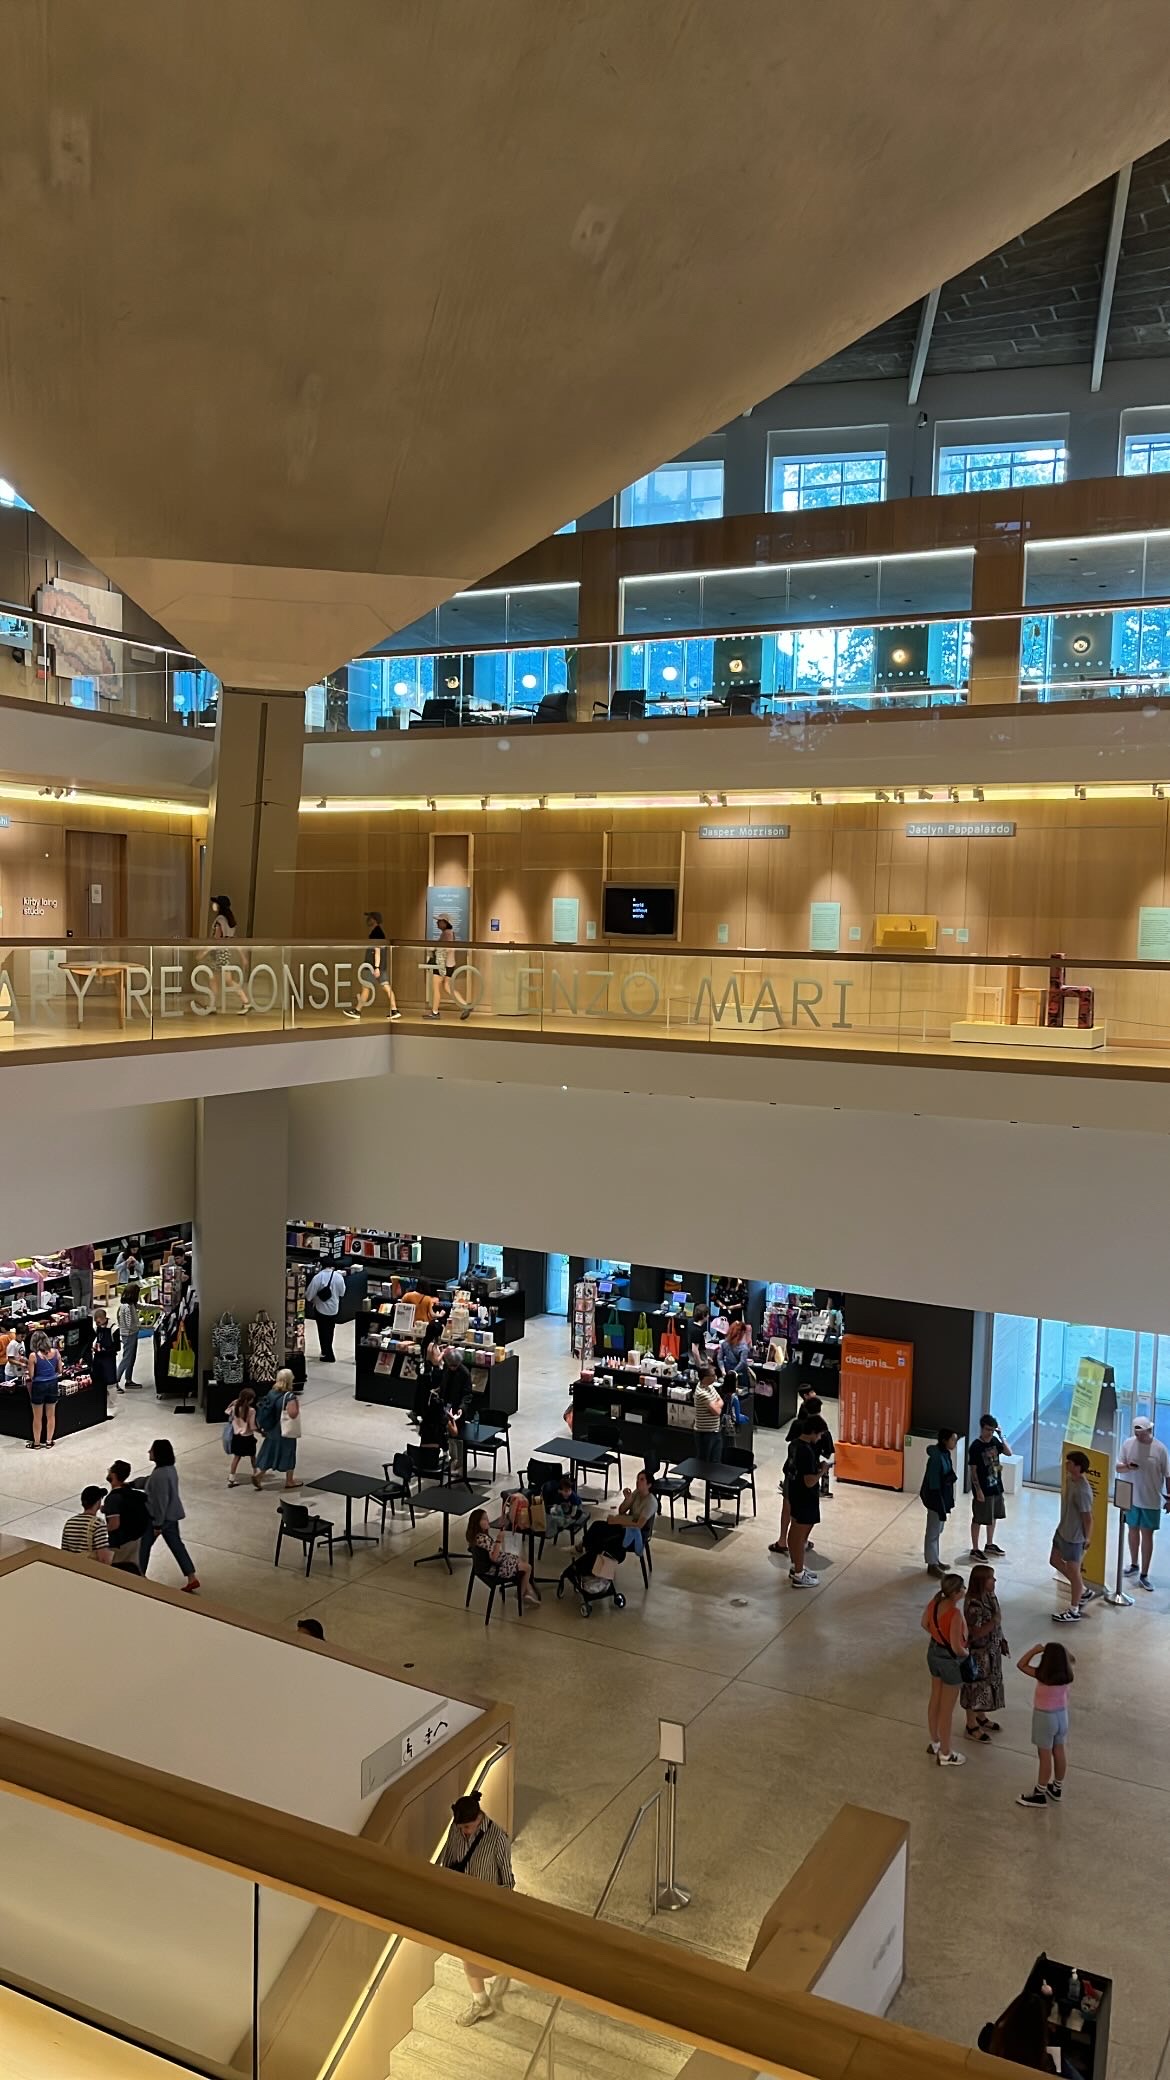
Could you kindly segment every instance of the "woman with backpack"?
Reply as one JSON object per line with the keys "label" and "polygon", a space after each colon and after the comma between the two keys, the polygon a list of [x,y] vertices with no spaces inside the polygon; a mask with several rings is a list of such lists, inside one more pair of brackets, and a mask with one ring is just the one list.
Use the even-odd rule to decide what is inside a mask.
{"label": "woman with backpack", "polygon": [[932,1680],[928,1708],[929,1752],[941,1767],[962,1766],[967,1758],[952,1749],[951,1732],[954,1712],[963,1682],[971,1672],[966,1621],[961,1606],[965,1586],[962,1576],[947,1572],[922,1616],[921,1625],[928,1634],[927,1666]]}
{"label": "woman with backpack", "polygon": [[300,1488],[304,1483],[295,1477],[298,1444],[301,1433],[300,1403],[292,1371],[286,1367],[278,1372],[274,1385],[263,1397],[256,1411],[256,1423],[263,1438],[256,1458],[253,1485],[258,1489],[262,1487],[264,1474],[269,1471],[283,1473],[285,1490]]}
{"label": "woman with backpack", "polygon": [[256,1399],[253,1388],[244,1387],[225,1411],[225,1449],[232,1454],[227,1483],[230,1489],[238,1485],[237,1474],[242,1459],[250,1462],[252,1484],[259,1489],[261,1482],[255,1468],[257,1444]]}

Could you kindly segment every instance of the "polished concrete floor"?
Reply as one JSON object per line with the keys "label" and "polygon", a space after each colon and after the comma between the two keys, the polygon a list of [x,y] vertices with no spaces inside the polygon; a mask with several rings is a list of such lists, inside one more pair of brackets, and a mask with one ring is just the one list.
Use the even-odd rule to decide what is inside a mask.
{"label": "polished concrete floor", "polygon": [[[1134,2080],[1170,2080],[1170,1981],[1164,1967],[1170,1920],[1163,1879],[1170,1814],[1170,1529],[1155,1592],[1124,1612],[1094,1606],[1076,1632],[1070,1779],[1063,1809],[1031,1812],[1013,1802],[1033,1780],[1029,1683],[1010,1672],[1002,1733],[992,1748],[968,1747],[965,1768],[941,1772],[926,1757],[921,1506],[913,1496],[844,1487],[824,1510],[816,1591],[793,1592],[767,1542],[774,1536],[779,1437],[761,1432],[760,1515],[714,1543],[701,1529],[660,1530],[649,1592],[632,1560],[622,1570],[627,1608],[599,1607],[588,1621],[552,1593],[520,1622],[511,1608],[484,1630],[481,1600],[464,1612],[465,1574],[411,1563],[439,1543],[433,1518],[328,1565],[319,1557],[309,1582],[291,1551],[274,1570],[275,1499],[244,1486],[229,1493],[217,1429],[159,1410],[151,1393],[126,1396],[116,1421],[39,1454],[0,1439],[0,1528],[53,1544],[80,1488],[121,1455],[143,1470],[152,1436],[173,1437],[204,1596],[289,1627],[311,1610],[333,1641],[438,1687],[505,1698],[518,1708],[516,1874],[525,1890],[579,1907],[592,1907],[638,1802],[658,1784],[658,1717],[685,1721],[689,1748],[681,1796],[679,1871],[694,1904],[657,1932],[736,1963],[744,1961],[763,1912],[844,1800],[904,1816],[913,1829],[906,1981],[893,2016],[966,2043],[1019,1986],[1038,1950],[1115,1979],[1111,2070]],[[407,1436],[403,1415],[356,1402],[344,1330],[335,1367],[310,1362],[299,1470],[309,1478],[343,1467],[374,1473]],[[1032,1489],[1010,1500],[999,1586],[1013,1658],[1047,1636],[1057,1601],[1047,1559],[1056,1499]],[[557,1433],[573,1369],[565,1324],[544,1317],[520,1344],[521,1413],[513,1422],[513,1463]],[[646,1924],[649,1847],[636,1853],[612,1903],[620,1919]],[[943,1551],[962,1565],[961,1517]],[[152,1563],[159,1580],[180,1580],[168,1554]]]}

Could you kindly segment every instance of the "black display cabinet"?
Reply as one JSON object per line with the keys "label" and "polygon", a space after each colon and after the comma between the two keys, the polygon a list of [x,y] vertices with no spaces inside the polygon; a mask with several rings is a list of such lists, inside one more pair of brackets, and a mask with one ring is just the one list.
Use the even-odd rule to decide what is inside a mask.
{"label": "black display cabinet", "polygon": [[[91,1382],[73,1391],[66,1392],[63,1386],[56,1405],[55,1435],[65,1437],[105,1422],[107,1410],[106,1389]],[[4,1383],[0,1390],[0,1435],[26,1439],[31,1436],[31,1405],[24,1383]]]}
{"label": "black display cabinet", "polygon": [[[601,1445],[636,1459],[649,1458],[668,1464],[696,1455],[694,1423],[671,1422],[668,1412],[671,1403],[665,1386],[643,1379],[632,1370],[615,1370],[581,1377],[572,1387],[573,1437],[577,1442]],[[741,1396],[741,1406],[748,1421],[737,1428],[734,1443],[738,1449],[754,1450],[754,1396]]]}
{"label": "black display cabinet", "polygon": [[[357,1316],[355,1327],[355,1399],[402,1409],[412,1408],[417,1388],[417,1371],[407,1378],[403,1376],[403,1359],[417,1356],[417,1352],[405,1349],[389,1353],[392,1361],[389,1369],[378,1371],[379,1345],[365,1341],[373,1325],[387,1326],[389,1317],[362,1313]],[[487,1374],[482,1393],[476,1393],[476,1405],[501,1416],[514,1416],[518,1408],[519,1356],[514,1352],[481,1369]],[[461,1353],[469,1371],[475,1376],[474,1353],[466,1349]]]}

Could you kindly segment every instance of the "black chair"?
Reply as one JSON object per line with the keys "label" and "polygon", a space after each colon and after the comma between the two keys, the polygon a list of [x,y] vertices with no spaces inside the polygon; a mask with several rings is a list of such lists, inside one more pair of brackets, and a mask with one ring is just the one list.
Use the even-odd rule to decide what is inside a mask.
{"label": "black chair", "polygon": [[536,708],[534,720],[538,723],[565,723],[568,719],[568,690],[544,694]]}
{"label": "black chair", "polygon": [[754,1455],[750,1449],[724,1444],[721,1463],[739,1474],[748,1476],[745,1485],[751,1493],[753,1517],[757,1514],[757,1501],[755,1477],[755,1463]]}
{"label": "black chair", "polygon": [[708,1483],[708,1511],[714,1502],[735,1501],[735,1519],[737,1526],[740,1521],[743,1492],[752,1492],[754,1513],[754,1474],[747,1473],[735,1463],[735,1458],[744,1456],[725,1446],[723,1456],[718,1464],[719,1478]]}
{"label": "black chair", "polygon": [[442,1484],[445,1477],[449,1485],[453,1461],[450,1454],[439,1445],[409,1444],[404,1452],[397,1453],[387,1467],[387,1477],[414,1484],[419,1493],[425,1485],[437,1483]]}
{"label": "black chair", "polygon": [[320,1540],[326,1542],[331,1568],[333,1564],[334,1527],[331,1520],[314,1516],[306,1505],[280,1500],[278,1504],[279,1525],[273,1565],[279,1565],[283,1541],[287,1537],[300,1543],[306,1554],[305,1574],[310,1575],[315,1547]]}
{"label": "black chair", "polygon": [[394,1519],[396,1503],[402,1502],[408,1511],[412,1529],[416,1528],[416,1516],[408,1478],[395,1472],[393,1462],[383,1462],[384,1486],[379,1492],[365,1498],[363,1521],[367,1521],[371,1502],[381,1510],[380,1535],[384,1535],[387,1507]]}
{"label": "black chair", "polygon": [[501,1450],[505,1453],[508,1472],[513,1472],[510,1452],[509,1417],[496,1415],[486,1409],[475,1420],[483,1429],[494,1429],[501,1433],[496,1439],[477,1443],[467,1442],[466,1447],[467,1455],[473,1464],[477,1463],[480,1456],[491,1457],[493,1482],[496,1475],[496,1461]]}
{"label": "black chair", "polygon": [[675,1501],[682,1501],[684,1517],[689,1523],[689,1502],[691,1494],[691,1486],[688,1480],[672,1475],[664,1475],[655,1478],[651,1483],[652,1490],[660,1502],[666,1502],[669,1508],[672,1531],[675,1527]]}
{"label": "black chair", "polygon": [[639,1557],[644,1585],[648,1589],[653,1570],[652,1545],[656,1516],[641,1527],[643,1549]]}
{"label": "black chair", "polygon": [[458,727],[462,720],[462,707],[459,699],[453,696],[426,697],[420,711],[411,711],[408,729],[423,729],[445,727]]}
{"label": "black chair", "polygon": [[596,702],[593,708],[593,719],[626,720],[644,720],[646,713],[646,693],[640,689],[634,690],[618,689],[613,693],[608,703]]}
{"label": "black chair", "polygon": [[489,1590],[485,1620],[485,1629],[489,1623],[497,1594],[503,1611],[507,1592],[511,1590],[515,1593],[518,1615],[523,1618],[523,1603],[519,1574],[510,1579],[503,1579],[498,1564],[492,1562],[482,1547],[471,1547],[471,1564],[465,1601],[465,1609],[469,1608],[473,1588],[477,1580]]}

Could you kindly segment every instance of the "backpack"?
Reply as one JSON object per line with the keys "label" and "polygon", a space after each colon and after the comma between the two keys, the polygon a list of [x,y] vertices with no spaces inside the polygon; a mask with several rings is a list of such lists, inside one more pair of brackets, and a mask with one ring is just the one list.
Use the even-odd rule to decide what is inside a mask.
{"label": "backpack", "polygon": [[273,1388],[262,1397],[256,1409],[256,1419],[259,1430],[266,1436],[279,1433],[281,1416],[286,1395]]}
{"label": "backpack", "polygon": [[244,1369],[240,1326],[234,1317],[225,1312],[217,1319],[212,1332],[212,1347],[215,1377],[221,1384],[236,1386],[243,1385]]}
{"label": "backpack", "polygon": [[150,1517],[145,1497],[141,1490],[133,1487],[125,1487],[118,1491],[119,1501],[117,1541],[119,1545],[128,1544],[144,1536],[150,1527]]}
{"label": "backpack", "polygon": [[278,1358],[275,1325],[271,1316],[262,1309],[253,1318],[248,1327],[247,1336],[247,1365],[248,1377],[253,1384],[266,1384],[275,1380],[278,1367]]}

